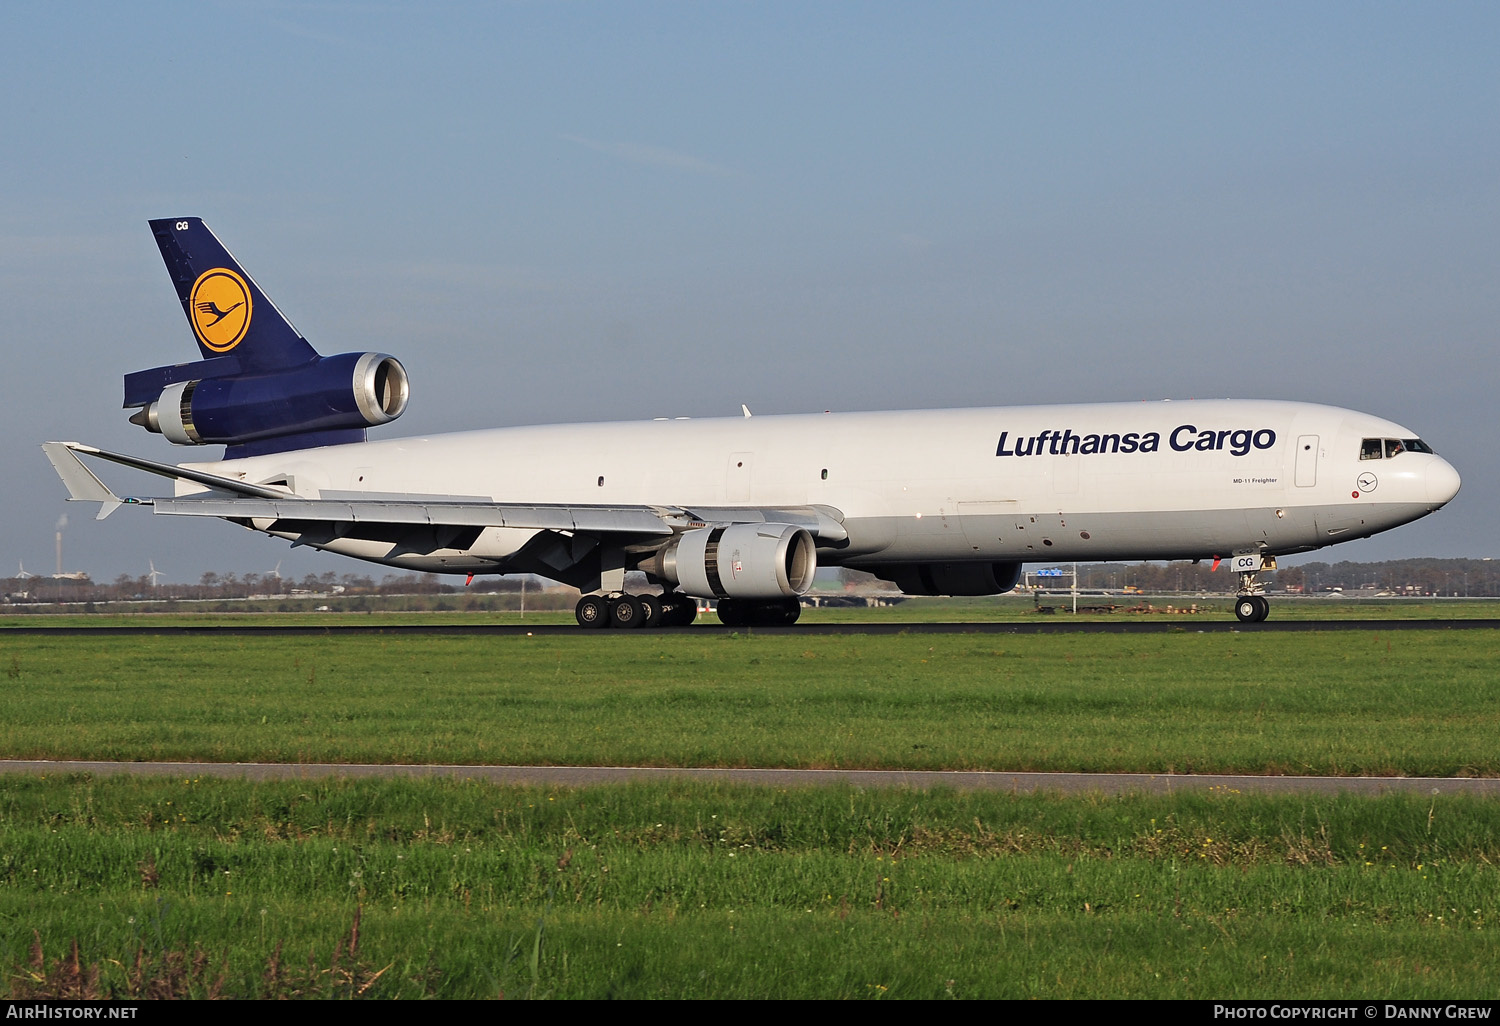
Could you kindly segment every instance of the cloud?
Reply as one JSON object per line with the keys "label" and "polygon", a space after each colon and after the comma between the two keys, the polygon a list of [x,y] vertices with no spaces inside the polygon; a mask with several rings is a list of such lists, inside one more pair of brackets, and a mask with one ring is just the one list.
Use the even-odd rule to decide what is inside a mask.
{"label": "cloud", "polygon": [[740,172],[690,155],[662,147],[630,142],[603,142],[563,133],[560,138],[628,162],[720,177],[738,176]]}

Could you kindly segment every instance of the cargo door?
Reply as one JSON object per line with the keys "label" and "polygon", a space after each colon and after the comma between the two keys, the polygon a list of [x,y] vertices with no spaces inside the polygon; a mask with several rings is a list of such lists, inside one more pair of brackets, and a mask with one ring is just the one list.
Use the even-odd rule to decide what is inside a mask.
{"label": "cargo door", "polygon": [[1295,461],[1295,486],[1300,487],[1314,487],[1317,481],[1317,465],[1319,453],[1319,435],[1303,435],[1298,437]]}
{"label": "cargo door", "polygon": [[750,501],[753,464],[753,452],[739,452],[729,455],[726,471],[726,501],[731,504],[736,503],[746,503]]}

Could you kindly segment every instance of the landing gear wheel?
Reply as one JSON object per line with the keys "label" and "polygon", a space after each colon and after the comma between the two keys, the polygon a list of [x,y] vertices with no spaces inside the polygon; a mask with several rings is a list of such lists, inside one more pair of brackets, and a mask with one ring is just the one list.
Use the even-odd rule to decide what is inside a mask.
{"label": "landing gear wheel", "polygon": [[634,597],[642,612],[642,626],[648,628],[654,628],[665,625],[665,606],[662,600],[653,594],[643,594]]}
{"label": "landing gear wheel", "polygon": [[720,621],[727,626],[736,627],[741,627],[750,625],[749,610],[745,608],[744,604],[735,600],[726,598],[718,601],[717,612]]}
{"label": "landing gear wheel", "polygon": [[581,598],[575,608],[575,618],[580,626],[589,629],[603,628],[610,625],[609,604],[602,596],[594,595],[586,595]]}
{"label": "landing gear wheel", "polygon": [[[1257,574],[1261,571],[1242,571],[1239,575],[1240,579],[1239,590],[1235,603],[1235,614],[1241,622],[1249,623],[1262,622],[1268,617],[1270,609],[1269,600],[1262,595],[1256,582]],[[1272,570],[1276,569],[1274,557],[1262,554],[1260,564],[1262,570]]]}
{"label": "landing gear wheel", "polygon": [[645,624],[646,618],[640,603],[633,597],[627,595],[611,600],[609,607],[609,614],[610,626],[623,629],[632,629],[641,627]]}
{"label": "landing gear wheel", "polygon": [[1243,595],[1236,598],[1235,614],[1241,622],[1252,623],[1264,621],[1269,614],[1270,608],[1269,601],[1260,595]]}
{"label": "landing gear wheel", "polygon": [[720,601],[718,608],[719,617],[724,624],[735,627],[752,626],[760,627],[792,625],[800,616],[801,606],[797,599],[789,598],[758,601],[725,599]]}
{"label": "landing gear wheel", "polygon": [[661,603],[663,609],[662,618],[662,626],[677,627],[690,625],[697,617],[697,603],[695,599],[678,593],[670,593],[662,596]]}
{"label": "landing gear wheel", "polygon": [[768,612],[775,618],[768,618],[768,622],[789,626],[795,624],[800,617],[801,607],[800,602],[796,599],[786,599],[772,605]]}

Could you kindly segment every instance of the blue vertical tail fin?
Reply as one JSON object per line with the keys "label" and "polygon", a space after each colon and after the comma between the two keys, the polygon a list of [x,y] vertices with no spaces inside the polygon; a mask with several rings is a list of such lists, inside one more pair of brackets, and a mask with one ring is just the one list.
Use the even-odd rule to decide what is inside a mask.
{"label": "blue vertical tail fin", "polygon": [[252,372],[290,368],[314,361],[319,355],[272,303],[200,218],[153,219],[149,223],[204,360],[234,354],[245,371]]}

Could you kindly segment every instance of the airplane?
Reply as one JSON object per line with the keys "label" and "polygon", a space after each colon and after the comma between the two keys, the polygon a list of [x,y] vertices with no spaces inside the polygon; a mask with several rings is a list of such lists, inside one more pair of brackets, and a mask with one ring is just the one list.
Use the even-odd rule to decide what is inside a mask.
{"label": "airplane", "polygon": [[[319,356],[198,217],[149,221],[202,359],[125,375],[124,402],[133,422],[179,446],[226,445],[222,459],[172,464],[65,441],[42,445],[74,501],[99,502],[99,520],[128,503],[167,516],[215,517],[283,540],[405,570],[457,574],[536,574],[580,589],[575,618],[585,628],[691,624],[701,599],[715,600],[720,620],[731,626],[792,624],[819,565],[864,569],[914,595],[982,596],[1010,592],[1027,562],[1163,559],[1212,560],[1239,575],[1234,614],[1243,622],[1263,621],[1271,609],[1258,575],[1275,569],[1277,558],[1375,534],[1426,516],[1455,498],[1461,476],[1414,431],[1376,416],[1322,405],[1272,400],[1177,401],[834,414],[735,417],[521,427],[370,441],[366,429],[394,421],[408,405],[411,381],[399,359],[379,352]],[[79,457],[106,460],[174,480],[171,496],[120,498]],[[642,571],[655,591],[635,596],[624,591],[628,571]]]}

